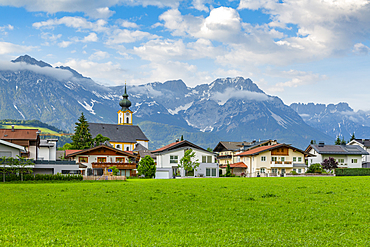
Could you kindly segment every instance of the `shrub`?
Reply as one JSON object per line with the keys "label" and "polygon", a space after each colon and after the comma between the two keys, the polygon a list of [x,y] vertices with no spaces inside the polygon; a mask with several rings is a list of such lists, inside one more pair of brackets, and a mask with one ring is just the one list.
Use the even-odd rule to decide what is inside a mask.
{"label": "shrub", "polygon": [[316,163],[312,164],[311,164],[306,173],[322,173],[323,171],[323,169],[321,165],[322,164]]}
{"label": "shrub", "polygon": [[336,176],[370,176],[370,168],[338,168],[334,170],[336,171],[335,172]]}

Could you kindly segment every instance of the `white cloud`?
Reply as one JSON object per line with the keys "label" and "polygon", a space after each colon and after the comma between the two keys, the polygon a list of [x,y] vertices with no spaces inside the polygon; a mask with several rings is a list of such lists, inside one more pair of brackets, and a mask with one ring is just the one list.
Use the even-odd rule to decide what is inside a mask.
{"label": "white cloud", "polygon": [[66,48],[74,42],[68,41],[63,41],[59,43],[58,42],[58,46],[62,48]]}
{"label": "white cloud", "polygon": [[130,22],[126,20],[123,20],[121,24],[122,27],[127,28],[139,28],[139,27],[136,23]]}
{"label": "white cloud", "polygon": [[360,43],[356,43],[354,46],[352,51],[357,54],[361,54],[365,55],[369,53],[370,49],[369,47],[364,45],[365,44]]}
{"label": "white cloud", "polygon": [[110,54],[109,56],[109,53],[102,51],[96,51],[96,52],[92,54],[89,58],[91,60],[101,60],[107,58],[109,58]]}
{"label": "white cloud", "polygon": [[7,30],[13,30],[14,28],[12,25],[8,24],[9,25],[0,26],[0,32],[3,32]]}
{"label": "white cloud", "polygon": [[223,105],[230,99],[239,99],[250,100],[265,101],[269,99],[269,98],[266,94],[244,90],[239,90],[232,87],[228,88],[227,87],[223,93],[219,92],[214,93],[211,97],[211,99],[217,102],[219,103],[217,104]]}
{"label": "white cloud", "polygon": [[135,94],[142,94],[147,95],[151,97],[152,96],[156,97],[161,96],[164,94],[160,91],[155,90],[151,85],[147,84],[147,85],[134,86],[130,88],[130,93]]}
{"label": "white cloud", "polygon": [[113,32],[113,33],[110,37],[110,39],[105,43],[108,45],[112,45],[124,43],[130,43],[138,41],[144,39],[144,38],[151,39],[157,38],[158,36],[150,34],[150,33],[137,30],[135,31],[131,31],[126,29],[120,30],[122,29],[118,29]]}
{"label": "white cloud", "polygon": [[111,84],[113,83],[119,85],[123,83],[122,79],[124,76],[125,72],[119,64],[114,64],[113,62],[99,63],[91,61],[84,60],[71,59],[63,63],[59,62],[52,65],[57,66],[68,66],[74,69],[85,76],[93,78],[94,81],[105,85]]}
{"label": "white cloud", "polygon": [[81,17],[73,17],[67,16],[59,19],[55,18],[56,19],[50,19],[46,21],[38,22],[33,23],[32,25],[33,27],[38,29],[43,28],[53,28],[56,26],[60,25],[64,25],[68,27],[74,28],[78,30],[92,30],[96,32],[101,32],[108,31],[108,28],[106,27],[107,23],[105,20],[100,19],[94,22],[87,21],[85,18]]}
{"label": "white cloud", "polygon": [[36,73],[41,74],[52,77],[58,80],[67,80],[73,76],[73,75],[70,71],[48,67],[40,67],[36,65],[32,65],[22,62],[13,63],[11,62],[0,62],[0,66],[1,70],[7,70],[14,71],[27,70],[32,71]]}
{"label": "white cloud", "polygon": [[98,37],[97,37],[96,33],[90,33],[89,35],[84,37],[83,40],[80,41],[84,43],[89,42],[94,42],[98,41]]}
{"label": "white cloud", "polygon": [[16,53],[17,54],[27,52],[32,50],[36,47],[28,46],[24,46],[11,43],[7,42],[0,42],[0,53],[1,55],[6,54]]}
{"label": "white cloud", "polygon": [[0,2],[0,6],[4,6],[23,7],[29,11],[36,12],[46,12],[52,14],[59,12],[68,12],[72,13],[77,12],[83,12],[92,18],[107,18],[113,15],[114,11],[109,10],[109,7],[125,4],[134,6],[141,5],[145,7],[150,6],[166,7],[177,8],[181,0],[93,0],[95,1],[87,0],[72,0],[54,1],[51,5],[50,0],[4,0]]}
{"label": "white cloud", "polygon": [[204,5],[207,3],[209,3],[213,1],[205,0],[193,0],[192,3],[193,7],[198,10],[201,11],[209,12],[209,8]]}

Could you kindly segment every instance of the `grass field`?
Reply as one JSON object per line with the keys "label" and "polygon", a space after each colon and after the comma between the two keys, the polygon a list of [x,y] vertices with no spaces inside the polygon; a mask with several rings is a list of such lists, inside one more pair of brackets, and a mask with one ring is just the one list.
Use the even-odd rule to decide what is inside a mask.
{"label": "grass field", "polygon": [[[58,134],[58,132],[54,131],[44,127],[33,126],[25,125],[14,125],[14,128],[17,129],[36,129],[40,130],[42,134]],[[4,125],[6,124],[2,125],[2,128],[7,129],[11,129],[12,127],[12,125]]]}
{"label": "grass field", "polygon": [[77,246],[370,246],[370,177],[306,177],[304,178],[242,178],[147,180],[132,179],[125,182],[121,181],[56,183],[0,184],[0,246],[42,246],[46,245]]}

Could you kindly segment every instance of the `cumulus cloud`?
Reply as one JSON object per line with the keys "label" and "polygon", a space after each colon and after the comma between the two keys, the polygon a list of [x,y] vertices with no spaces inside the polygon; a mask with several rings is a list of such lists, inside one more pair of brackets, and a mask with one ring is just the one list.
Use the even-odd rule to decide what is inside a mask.
{"label": "cumulus cloud", "polygon": [[211,99],[217,102],[219,103],[217,104],[223,105],[230,99],[239,99],[250,100],[265,101],[269,99],[269,98],[266,94],[244,90],[238,90],[232,87],[228,87],[230,88],[226,88],[224,92],[218,92],[214,93],[211,97]]}
{"label": "cumulus cloud", "polygon": [[106,27],[107,23],[104,19],[100,19],[94,22],[88,21],[85,18],[81,17],[75,17],[67,16],[59,19],[58,18],[52,19],[46,20],[48,21],[37,22],[33,23],[32,26],[37,29],[44,28],[53,28],[58,25],[64,25],[68,27],[74,28],[78,30],[92,30],[96,32],[101,32],[108,31],[108,28]]}
{"label": "cumulus cloud", "polygon": [[147,32],[143,32],[138,30],[132,31],[125,29],[116,29],[110,37],[110,39],[105,43],[108,45],[112,45],[124,43],[130,43],[138,41],[144,39],[144,38],[149,39],[153,39],[158,37]]}
{"label": "cumulus cloud", "polygon": [[193,0],[192,3],[193,7],[198,10],[201,11],[209,12],[209,8],[205,6],[206,3],[210,3],[213,1],[205,0]]}
{"label": "cumulus cloud", "polygon": [[80,41],[84,43],[89,42],[94,42],[98,41],[98,37],[97,37],[96,33],[90,33],[89,35],[84,37],[84,38]]}
{"label": "cumulus cloud", "polygon": [[5,35],[6,35],[9,33],[5,30],[13,30],[14,28],[12,25],[8,24],[9,25],[0,26],[0,32],[1,32]]}
{"label": "cumulus cloud", "polygon": [[50,0],[4,0],[0,2],[0,6],[4,6],[23,7],[29,11],[36,12],[46,12],[52,14],[59,12],[68,12],[72,13],[77,12],[81,12],[85,13],[92,18],[107,18],[114,14],[114,11],[109,10],[109,8],[118,5],[123,4],[135,6],[141,5],[145,7],[151,6],[178,8],[180,0],[114,0],[72,0],[54,1],[53,4],[50,4]]}
{"label": "cumulus cloud", "polygon": [[121,22],[121,26],[125,28],[138,28],[139,26],[135,23],[125,20],[122,20]]}
{"label": "cumulus cloud", "polygon": [[109,53],[102,51],[96,51],[96,52],[92,54],[89,58],[91,60],[101,60],[107,58],[109,58],[110,54],[109,56]]}
{"label": "cumulus cloud", "polygon": [[24,46],[11,43],[7,42],[0,42],[0,54],[3,55],[3,54],[18,53],[16,54],[27,52],[32,50],[36,47],[28,46]]}
{"label": "cumulus cloud", "polygon": [[11,62],[0,62],[0,66],[1,70],[6,71],[14,71],[27,70],[40,74],[52,77],[58,80],[67,80],[74,76],[73,75],[70,71],[48,67],[40,67],[36,65],[32,65],[22,62],[13,63]]}
{"label": "cumulus cloud", "polygon": [[369,53],[370,49],[369,47],[361,43],[356,43],[354,46],[352,51],[357,54],[367,55]]}

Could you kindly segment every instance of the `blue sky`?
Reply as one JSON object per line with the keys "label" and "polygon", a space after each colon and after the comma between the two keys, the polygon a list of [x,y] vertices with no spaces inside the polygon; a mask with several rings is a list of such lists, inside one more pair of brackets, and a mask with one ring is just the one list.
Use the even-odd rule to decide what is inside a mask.
{"label": "blue sky", "polygon": [[190,87],[203,83],[209,83],[218,78],[241,76],[252,79],[265,93],[278,96],[287,104],[298,102],[332,103],[347,102],[356,110],[370,110],[369,84],[370,72],[369,68],[370,0],[244,0],[238,1],[188,0],[62,0],[58,1],[40,0],[0,0],[0,61],[9,61],[23,54],[27,54],[56,66],[68,66],[104,85],[139,84],[157,81],[162,82],[175,79],[182,79]]}

